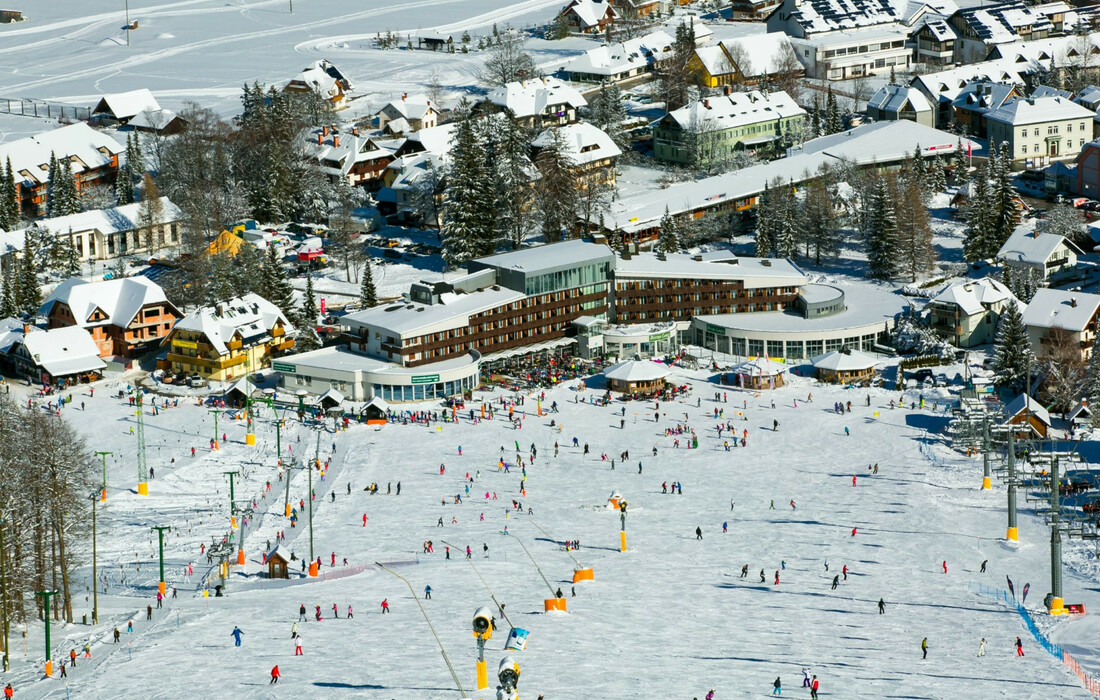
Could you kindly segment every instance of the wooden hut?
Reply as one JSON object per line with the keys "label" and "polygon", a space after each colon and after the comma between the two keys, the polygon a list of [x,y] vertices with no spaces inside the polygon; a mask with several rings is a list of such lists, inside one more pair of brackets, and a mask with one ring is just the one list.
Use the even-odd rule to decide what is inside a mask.
{"label": "wooden hut", "polygon": [[359,412],[361,418],[369,425],[384,425],[387,423],[388,405],[382,398],[375,396],[363,405]]}
{"label": "wooden hut", "polygon": [[613,365],[605,369],[603,373],[608,383],[609,390],[632,394],[637,393],[652,393],[664,389],[666,377],[671,373],[666,365],[648,360],[630,360]]}
{"label": "wooden hut", "polygon": [[843,349],[823,354],[812,359],[818,380],[827,383],[847,384],[861,382],[874,376],[875,370],[876,358],[857,350]]}
{"label": "wooden hut", "polygon": [[724,382],[736,385],[748,389],[759,390],[779,388],[785,385],[786,366],[765,357],[758,357],[742,363],[724,376]]}
{"label": "wooden hut", "polygon": [[1048,411],[1035,400],[1025,394],[1021,394],[1005,405],[1004,412],[1005,418],[1001,425],[1010,425],[1021,426],[1016,435],[1018,439],[1046,438],[1051,425],[1051,421]]}
{"label": "wooden hut", "polygon": [[289,578],[289,561],[283,553],[280,546],[276,545],[266,556],[266,563],[268,570],[268,577],[272,579],[280,578],[285,579]]}

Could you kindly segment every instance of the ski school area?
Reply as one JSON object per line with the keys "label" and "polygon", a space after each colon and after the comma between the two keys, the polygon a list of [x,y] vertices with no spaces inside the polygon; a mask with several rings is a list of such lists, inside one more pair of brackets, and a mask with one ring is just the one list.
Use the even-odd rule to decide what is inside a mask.
{"label": "ski school area", "polygon": [[[747,390],[715,384],[713,373],[676,366],[667,380],[686,389],[670,401],[603,399],[598,377],[524,394],[476,391],[453,421],[441,422],[442,404],[402,406],[397,419],[382,425],[305,420],[258,405],[254,445],[247,444],[245,422],[218,415],[192,397],[143,415],[149,495],[137,495],[135,412],[113,382],[77,389],[62,412],[106,458],[107,497],[97,510],[96,577],[89,546],[74,605],[76,624],[51,624],[52,677],[45,677],[46,629],[40,620],[12,627],[13,697],[238,697],[497,698],[498,669],[517,669],[519,698],[741,698],[773,693],[809,697],[804,678],[818,677],[820,697],[1000,698],[1091,698],[1077,675],[1038,643],[1028,624],[1074,655],[1084,674],[1100,671],[1091,616],[1049,617],[1041,605],[1050,582],[1049,529],[1021,492],[1017,543],[1005,541],[1005,488],[982,489],[982,458],[951,450],[940,434],[947,389],[900,392],[827,385],[794,375],[776,389]],[[1090,545],[1065,543],[1065,600],[1099,606]],[[476,623],[484,633],[492,617],[480,674]],[[163,599],[157,528],[163,526]],[[1016,583],[1011,597],[998,593],[1007,578]],[[30,397],[33,410],[46,410],[47,398]],[[414,421],[405,410],[429,412]],[[483,401],[496,410],[482,418]],[[1031,597],[1015,600],[1026,584]]]}

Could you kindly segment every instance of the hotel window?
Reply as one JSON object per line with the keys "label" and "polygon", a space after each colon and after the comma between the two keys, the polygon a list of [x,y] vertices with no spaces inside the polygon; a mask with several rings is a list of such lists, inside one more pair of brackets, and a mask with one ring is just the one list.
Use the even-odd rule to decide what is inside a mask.
{"label": "hotel window", "polygon": [[1027,145],[1023,145],[1021,148],[1023,154],[1024,152],[1024,154],[1028,153],[1028,149]]}

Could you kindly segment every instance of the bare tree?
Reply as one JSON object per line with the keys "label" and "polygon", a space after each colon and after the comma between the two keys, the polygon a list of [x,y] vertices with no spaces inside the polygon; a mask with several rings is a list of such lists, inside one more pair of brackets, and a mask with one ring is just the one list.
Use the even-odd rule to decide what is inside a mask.
{"label": "bare tree", "polygon": [[854,79],[852,83],[853,112],[861,112],[861,102],[865,104],[872,94],[870,79],[866,76],[861,76]]}
{"label": "bare tree", "polygon": [[741,86],[750,82],[753,71],[752,60],[748,52],[740,42],[732,42],[725,45],[731,61],[736,69],[735,84]]}
{"label": "bare tree", "polygon": [[539,76],[540,72],[533,59],[524,49],[524,40],[523,35],[510,28],[500,33],[498,43],[491,45],[488,49],[481,76],[482,82],[490,86],[501,86],[514,81],[531,79]]}
{"label": "bare tree", "polygon": [[151,174],[147,171],[143,178],[143,193],[140,208],[140,226],[137,234],[138,238],[137,245],[140,249],[144,237],[150,257],[155,257],[157,253],[165,244],[164,235],[164,206],[156,183]]}
{"label": "bare tree", "polygon": [[783,44],[775,63],[775,72],[769,76],[769,82],[777,89],[785,92],[797,103],[801,104],[802,93],[803,89],[801,76],[804,72],[804,67],[799,59],[795,50],[788,40]]}
{"label": "bare tree", "polygon": [[1060,328],[1054,328],[1050,334],[1050,343],[1046,347],[1041,362],[1044,378],[1042,393],[1044,400],[1052,409],[1064,411],[1079,403],[1085,390],[1088,366],[1082,355],[1081,347],[1072,334]]}

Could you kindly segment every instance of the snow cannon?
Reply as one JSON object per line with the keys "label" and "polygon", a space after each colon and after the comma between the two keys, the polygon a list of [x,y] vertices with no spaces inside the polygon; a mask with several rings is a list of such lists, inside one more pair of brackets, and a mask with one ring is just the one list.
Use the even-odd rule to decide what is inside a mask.
{"label": "snow cannon", "polygon": [[498,670],[498,679],[501,685],[497,688],[497,696],[498,700],[513,700],[519,697],[517,690],[521,671],[518,663],[511,657],[505,657],[501,660]]}
{"label": "snow cannon", "polygon": [[474,612],[472,621],[473,635],[478,641],[487,641],[492,638],[493,624],[492,625],[493,615],[490,609],[486,606],[480,606]]}
{"label": "snow cannon", "polygon": [[578,568],[574,570],[572,582],[575,583],[588,580],[589,581],[594,580],[594,570],[590,567],[585,568]]}
{"label": "snow cannon", "polygon": [[609,496],[608,503],[608,507],[612,509],[616,510],[620,509],[620,502],[623,500],[621,494],[618,492],[614,492]]}

